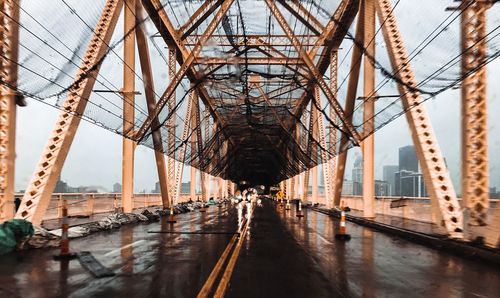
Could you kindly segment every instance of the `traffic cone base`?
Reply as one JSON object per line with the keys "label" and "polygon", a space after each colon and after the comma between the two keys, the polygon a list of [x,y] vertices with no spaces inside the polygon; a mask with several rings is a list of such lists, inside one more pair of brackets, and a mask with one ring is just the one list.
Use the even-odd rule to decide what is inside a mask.
{"label": "traffic cone base", "polygon": [[336,240],[347,241],[349,241],[351,239],[351,235],[349,234],[339,234],[341,233],[337,234],[336,233],[335,238]]}
{"label": "traffic cone base", "polygon": [[53,259],[57,261],[61,261],[70,260],[77,258],[77,257],[76,253],[69,253],[67,254],[53,255]]}

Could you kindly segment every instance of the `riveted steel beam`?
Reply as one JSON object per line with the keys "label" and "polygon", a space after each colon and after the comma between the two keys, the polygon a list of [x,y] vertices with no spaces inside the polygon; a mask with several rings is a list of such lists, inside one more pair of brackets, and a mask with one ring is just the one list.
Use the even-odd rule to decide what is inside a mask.
{"label": "riveted steel beam", "polygon": [[486,39],[486,12],[491,4],[485,1],[478,1],[466,0],[461,3],[462,10],[461,19],[462,74],[464,78],[462,85],[462,164],[462,196],[464,205],[469,211],[469,217],[468,225],[483,226],[487,224],[487,217],[489,206],[489,181],[487,105],[487,79],[485,62],[488,57]]}
{"label": "riveted steel beam", "polygon": [[[178,52],[177,59],[181,66],[179,70],[171,80],[169,85],[158,102],[153,116],[158,116],[161,111],[180,83],[182,79],[186,76],[193,82],[197,83],[197,77],[192,67],[203,46],[213,33],[231,6],[234,0],[225,0],[207,27],[204,33],[191,51],[186,48],[182,40],[177,34],[175,29],[169,19],[159,0],[143,0],[143,5],[163,37],[168,44],[174,45]],[[221,121],[217,116],[213,103],[204,88],[200,87],[198,93],[205,104],[209,108],[212,115],[216,121]],[[148,117],[136,134],[135,139],[139,141],[144,137],[148,130],[152,128],[151,123],[152,117]]]}
{"label": "riveted steel beam", "polygon": [[288,37],[293,46],[310,71],[313,82],[319,86],[338,116],[350,138],[356,143],[360,143],[361,137],[350,122],[347,121],[342,108],[329,87],[323,78],[323,74],[315,65],[294,34],[293,31],[276,5],[273,1],[265,0],[268,6],[283,30]]}
{"label": "riveted steel beam", "polygon": [[421,96],[417,88],[417,83],[409,61],[407,51],[397,25],[396,19],[392,11],[393,7],[390,0],[377,0],[376,8],[382,29],[392,67],[396,71],[395,75],[398,79],[398,88],[412,136],[413,141],[422,170],[427,189],[434,206],[438,207],[445,227],[452,238],[463,238],[463,217],[449,173],[432,127],[431,122]]}
{"label": "riveted steel beam", "polygon": [[[146,32],[145,33],[144,26],[140,21],[140,20],[144,19],[142,6],[139,1],[136,3],[137,9],[136,20],[139,25],[136,30],[138,54],[140,62],[144,84],[145,95],[148,109],[148,113],[153,114],[153,108],[156,103],[155,98],[154,83]],[[156,164],[160,187],[160,191],[162,200],[162,204],[164,208],[170,207],[170,204],[167,179],[165,155],[163,153],[163,142],[160,130],[155,130],[152,135],[154,151]],[[160,124],[158,118],[153,118],[153,126],[159,126]]]}
{"label": "riveted steel beam", "polygon": [[101,16],[97,24],[88,46],[81,66],[63,104],[63,110],[59,115],[54,129],[30,183],[27,188],[15,217],[28,220],[37,225],[41,223],[52,194],[80,122],[97,76],[100,66],[100,62],[107,50],[123,4],[123,0],[108,0],[105,5]]}
{"label": "riveted steel beam", "polygon": [[0,77],[3,84],[0,85],[0,223],[6,220],[12,219],[14,215],[14,193],[15,161],[16,153],[15,149],[16,131],[16,97],[18,97],[17,88],[17,77],[18,73],[17,68],[19,40],[19,10],[20,1],[16,0],[4,0],[0,2]]}

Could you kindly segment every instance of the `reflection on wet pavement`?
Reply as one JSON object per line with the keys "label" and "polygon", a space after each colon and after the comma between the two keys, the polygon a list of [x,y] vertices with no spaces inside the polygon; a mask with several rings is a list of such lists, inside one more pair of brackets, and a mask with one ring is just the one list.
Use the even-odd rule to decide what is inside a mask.
{"label": "reflection on wet pavement", "polygon": [[232,234],[195,234],[199,232],[236,232],[244,226],[245,218],[250,222],[226,293],[228,297],[496,297],[500,291],[500,269],[457,257],[349,223],[346,228],[353,238],[348,242],[335,241],[338,224],[337,220],[324,214],[305,209],[303,218],[297,218],[294,210],[287,211],[266,200],[247,214],[248,206],[228,205],[221,208],[211,207],[206,213],[194,212],[179,215],[173,226],[163,221],[158,223],[130,225],[117,230],[97,233],[71,242],[72,251],[90,251],[102,264],[115,272],[116,276],[97,280],[76,261],[58,262],[51,260],[56,249],[43,249],[11,254],[0,257],[0,297],[112,297],[125,295],[129,297],[196,297],[231,239]]}

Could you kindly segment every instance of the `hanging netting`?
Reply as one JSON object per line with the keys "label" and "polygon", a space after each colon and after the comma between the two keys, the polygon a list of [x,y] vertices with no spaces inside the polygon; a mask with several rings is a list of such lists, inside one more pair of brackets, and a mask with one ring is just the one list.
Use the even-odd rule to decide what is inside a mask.
{"label": "hanging netting", "polygon": [[[214,175],[235,181],[249,181],[257,184],[273,184],[319,164],[323,152],[329,159],[357,144],[352,132],[345,125],[347,115],[335,113],[323,91],[317,101],[312,101],[316,81],[267,5],[265,1],[235,0],[212,34],[202,45],[189,70],[165,105],[157,108],[157,118],[150,122],[140,65],[136,65],[136,102],[124,101],[121,92],[124,65],[123,54],[123,39],[132,32],[124,32],[121,17],[104,58],[99,60],[100,71],[90,96],[82,118]],[[106,1],[46,0],[42,1],[21,1],[19,75],[18,90],[30,98],[61,108],[71,87]],[[423,102],[459,86],[463,78],[461,71],[460,22],[463,9],[445,10],[456,3],[450,1],[408,1],[394,0],[393,6],[418,84],[417,88]],[[363,45],[355,36],[357,1],[304,0],[297,7],[294,1],[276,1],[279,10],[301,44],[300,50],[307,53],[320,71],[340,105],[344,107],[353,47]],[[161,0],[161,7],[155,7],[152,0],[144,0],[145,18],[137,13],[138,25],[146,29],[150,57],[153,70],[155,100],[160,102],[170,81],[168,44],[173,43],[158,17],[164,11],[182,41],[182,50],[177,52],[177,71],[200,41],[224,1],[206,1]],[[374,62],[376,69],[376,106],[373,130],[364,127],[362,85],[358,84],[358,96],[353,115],[353,125],[361,140],[405,113],[397,87],[399,81],[395,75],[400,69],[393,69],[389,61],[381,27],[385,20],[377,20],[375,43],[376,55],[364,57]],[[496,5],[488,11],[486,38],[489,48],[485,66],[499,56],[500,14]],[[326,131],[325,143],[311,129],[311,107],[317,110]],[[323,38],[322,31],[331,23],[345,36],[340,45]],[[123,131],[123,105],[133,105],[135,113],[133,131]],[[329,66],[331,54],[338,47],[338,83],[331,80]],[[338,13],[339,5],[344,8],[344,14]],[[188,22],[192,15],[197,15],[193,23]],[[206,13],[212,5],[217,5],[210,13]],[[340,146],[342,136],[347,141]]]}

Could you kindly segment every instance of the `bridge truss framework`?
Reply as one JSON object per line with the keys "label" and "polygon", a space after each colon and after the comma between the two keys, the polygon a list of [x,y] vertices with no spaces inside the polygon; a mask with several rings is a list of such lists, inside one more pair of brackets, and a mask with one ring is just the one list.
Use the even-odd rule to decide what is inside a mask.
{"label": "bridge truss framework", "polygon": [[[123,8],[124,14],[124,81],[122,90],[124,131],[122,178],[123,186],[122,205],[126,213],[132,211],[134,150],[137,144],[151,134],[164,208],[178,201],[187,147],[186,143],[179,147],[179,162],[165,155],[163,144],[167,142],[168,153],[175,150],[176,123],[174,117],[167,122],[168,140],[154,127],[160,127],[159,117],[165,107],[170,112],[176,107],[175,91],[183,79],[188,78],[191,86],[181,140],[189,140],[191,146],[201,152],[204,145],[233,121],[217,107],[217,101],[200,81],[206,75],[229,63],[257,65],[283,65],[296,67],[307,88],[306,92],[294,100],[293,118],[287,120],[277,113],[272,100],[285,90],[265,91],[266,80],[256,74],[249,77],[248,88],[270,107],[280,131],[290,131],[298,148],[311,158],[301,172],[277,182],[288,197],[307,200],[309,175],[313,177],[313,190],[317,188],[317,165],[322,163],[328,207],[340,205],[346,158],[345,148],[350,142],[361,145],[364,159],[364,217],[374,217],[374,137],[373,133],[375,98],[375,21],[379,18],[385,43],[420,164],[436,217],[451,237],[462,238],[464,223],[460,206],[427,112],[420,94],[390,0],[343,0],[325,26],[308,12],[299,1],[265,1],[284,34],[268,36],[232,36],[232,42],[214,33],[234,3],[230,0],[206,0],[182,27],[176,28],[159,0],[107,0],[81,65],[44,151],[15,216],[40,225],[74,138],[100,68],[99,61],[104,57]],[[462,153],[463,167],[462,188],[467,206],[471,208],[470,224],[485,225],[488,208],[488,181],[486,83],[485,68],[465,78],[462,87],[462,116],[463,132]],[[13,60],[1,59],[0,70],[3,83],[0,90],[0,190],[0,221],[12,218],[14,185],[15,129],[17,65],[11,62],[17,59],[18,26],[14,20],[19,20],[19,0],[1,0],[0,30],[2,37],[0,44],[1,52]],[[463,58],[464,75],[486,56],[486,43],[477,42],[485,33],[487,4],[478,3],[468,7],[463,16],[462,47],[469,50]],[[147,14],[157,28],[159,37],[168,45],[168,61],[169,83],[159,100],[155,100],[153,71],[146,34],[142,21]],[[337,98],[337,51],[356,15],[358,16],[345,107],[341,106]],[[215,170],[198,154],[203,201],[209,198],[209,181],[217,180],[217,196],[222,197],[235,193],[235,183],[207,174]],[[135,57],[139,57],[149,117],[138,127],[134,116],[135,72]],[[363,64],[364,131],[358,132],[351,123],[360,75]],[[246,48],[230,59],[203,56],[202,47],[208,43],[223,46],[239,45]],[[227,134],[214,159],[222,159],[243,149],[239,148],[237,136]],[[280,9],[285,9],[313,33],[310,39],[296,35]],[[321,115],[321,93],[328,99],[329,117],[340,127],[326,126]],[[309,134],[297,129],[297,119],[308,120]],[[283,46],[292,46],[298,55],[292,58],[278,49]],[[250,48],[258,50],[264,55],[250,58],[241,56]],[[191,197],[195,195],[196,170],[191,167]],[[201,35],[197,30],[202,22],[209,22]],[[329,85],[322,76],[330,69]],[[287,153],[286,160],[295,158]],[[276,147],[285,146],[282,141]]]}

